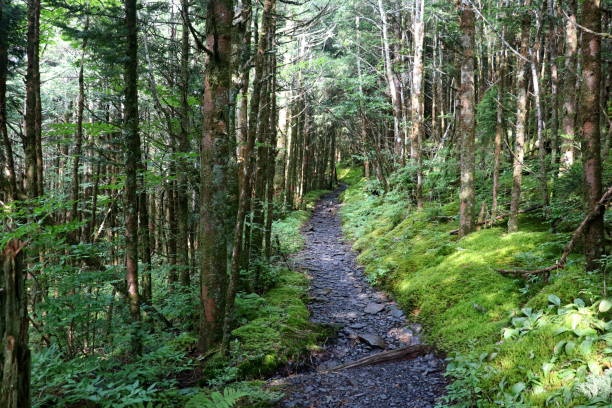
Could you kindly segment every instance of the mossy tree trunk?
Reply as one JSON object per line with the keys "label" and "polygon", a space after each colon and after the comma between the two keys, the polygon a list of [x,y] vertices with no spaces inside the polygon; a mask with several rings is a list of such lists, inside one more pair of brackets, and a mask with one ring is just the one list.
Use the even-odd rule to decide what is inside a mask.
{"label": "mossy tree trunk", "polygon": [[125,26],[127,34],[126,57],[124,71],[125,88],[124,103],[124,127],[123,134],[126,152],[125,159],[126,179],[125,183],[126,243],[126,277],[129,307],[133,326],[132,335],[132,352],[139,355],[142,350],[139,325],[141,320],[140,307],[138,273],[138,193],[137,188],[138,172],[141,167],[141,150],[139,128],[138,89],[137,90],[138,73],[137,4],[137,0],[125,0]]}
{"label": "mossy tree trunk", "polygon": [[231,80],[233,0],[212,0],[208,2],[206,20],[206,46],[208,57],[204,79],[204,91],[202,99],[203,126],[201,139],[200,174],[201,181],[200,200],[200,227],[199,231],[200,269],[202,315],[200,319],[198,349],[204,354],[222,337],[222,324],[225,310],[227,281],[227,239],[225,235],[227,220],[228,191],[230,156],[229,148],[230,124],[228,108]]}

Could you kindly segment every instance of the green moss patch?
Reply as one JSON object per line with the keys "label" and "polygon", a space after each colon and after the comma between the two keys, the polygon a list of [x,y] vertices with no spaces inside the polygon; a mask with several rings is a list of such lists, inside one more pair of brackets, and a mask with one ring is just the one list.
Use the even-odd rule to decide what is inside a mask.
{"label": "green moss patch", "polygon": [[252,320],[231,332],[235,339],[232,344],[231,357],[237,367],[242,377],[255,377],[269,374],[288,362],[300,358],[306,350],[314,348],[324,338],[326,331],[320,326],[309,322],[309,312],[306,306],[308,283],[307,277],[300,273],[286,270],[281,273],[279,286],[267,292],[262,298],[261,304]]}

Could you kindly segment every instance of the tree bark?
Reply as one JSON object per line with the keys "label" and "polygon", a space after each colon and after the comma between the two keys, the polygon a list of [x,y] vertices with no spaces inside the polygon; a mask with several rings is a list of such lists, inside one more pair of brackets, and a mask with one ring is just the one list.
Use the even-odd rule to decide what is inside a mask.
{"label": "tree bark", "polygon": [[227,283],[227,241],[225,235],[227,219],[228,179],[228,170],[230,153],[228,140],[230,131],[228,108],[231,77],[233,0],[210,0],[207,7],[206,28],[206,47],[209,54],[204,80],[204,91],[202,101],[203,127],[202,131],[200,164],[201,168],[200,215],[199,241],[202,314],[200,320],[198,349],[203,353],[207,352],[222,336],[222,322],[225,310],[225,299]]}
{"label": "tree bark", "polygon": [[505,52],[501,51],[499,58],[497,75],[498,87],[497,86],[498,92],[496,116],[496,124],[494,146],[494,157],[492,195],[491,220],[494,220],[497,215],[498,207],[498,198],[500,185],[499,180],[502,155],[502,142],[506,131],[504,119],[504,98],[506,90],[505,88],[506,62],[506,57]]}
{"label": "tree bark", "polygon": [[[583,5],[581,25],[587,29],[582,32],[582,54],[583,58],[582,85],[580,97],[580,106],[581,110],[580,123],[583,158],[584,178],[586,189],[586,207],[588,211],[593,211],[597,206],[602,193],[602,178],[599,94],[601,83],[601,37],[595,33],[599,33],[602,27],[601,20],[602,13],[600,0],[584,0]],[[586,266],[587,272],[599,269],[598,261],[603,251],[604,227],[603,213],[600,213],[588,226],[585,235],[585,246]]]}
{"label": "tree bark", "polygon": [[4,408],[27,408],[31,407],[30,386],[31,357],[28,345],[28,322],[26,276],[26,267],[24,263],[22,250],[25,244],[14,240],[7,244],[0,256],[0,263],[2,267],[2,275],[0,275],[0,339],[1,343],[0,368],[1,381],[0,388],[0,406]]}
{"label": "tree bark", "polygon": [[[7,194],[12,200],[16,200],[18,194],[14,160],[12,146],[8,133],[7,122],[7,112],[6,99],[7,87],[8,65],[8,37],[9,17],[4,14],[4,7],[0,7],[0,130],[4,151],[0,151],[0,172],[6,172],[7,180]],[[5,174],[0,174],[0,190],[2,187],[2,181]]]}
{"label": "tree bark", "polygon": [[[518,230],[518,222],[519,206],[521,198],[521,192],[522,176],[525,147],[525,139],[527,131],[528,107],[528,82],[526,69],[528,61],[527,59],[529,47],[530,21],[529,14],[525,11],[522,17],[520,41],[520,56],[517,61],[516,72],[517,102],[517,106],[515,138],[515,146],[513,166],[513,182],[511,195],[510,212],[510,217],[508,223],[508,232],[514,232]],[[529,7],[531,0],[525,0],[525,7]]]}
{"label": "tree bark", "polygon": [[394,128],[393,126],[393,141],[398,158],[402,153],[403,141],[401,135],[401,131],[400,127],[402,115],[401,101],[398,81],[393,71],[391,56],[389,33],[389,27],[386,10],[384,9],[383,0],[378,0],[378,7],[381,20],[382,41],[383,55],[385,71],[392,107]]}
{"label": "tree bark", "polygon": [[561,149],[561,170],[567,170],[573,165],[575,157],[575,150],[574,145],[575,141],[576,119],[576,99],[577,65],[578,35],[576,24],[577,6],[577,0],[566,0],[568,8],[567,12],[568,16],[565,29],[565,55],[563,93],[562,129],[563,131]]}
{"label": "tree bark", "polygon": [[188,187],[190,167],[187,157],[184,157],[192,150],[189,142],[190,120],[190,108],[188,99],[190,75],[189,74],[189,59],[190,55],[189,50],[189,30],[187,22],[189,21],[189,0],[181,0],[182,27],[181,48],[180,73],[181,77],[181,121],[178,142],[178,150],[182,154],[178,161],[177,194],[176,200],[178,240],[177,251],[178,263],[180,267],[180,282],[184,287],[189,286],[191,279],[191,275],[188,246],[189,238],[189,217],[190,211],[189,204]]}
{"label": "tree bark", "polygon": [[37,155],[38,131],[40,127],[38,123],[40,116],[37,112],[40,85],[39,66],[39,36],[40,0],[28,0],[27,21],[27,46],[26,50],[27,58],[26,87],[25,130],[24,144],[25,164],[25,187],[26,193],[29,198],[37,197],[40,193],[39,188],[38,176],[39,176]]}
{"label": "tree bark", "polygon": [[138,172],[141,168],[141,148],[139,127],[138,91],[137,87],[138,77],[137,69],[138,65],[137,10],[137,0],[125,0],[125,26],[127,35],[126,56],[124,71],[125,88],[124,115],[124,128],[123,133],[126,151],[125,162],[126,171],[125,192],[126,234],[125,238],[126,246],[126,277],[129,307],[133,326],[131,342],[132,352],[137,355],[142,352],[142,342],[140,336],[140,322],[141,318],[139,292],[138,269],[138,193],[137,188]]}
{"label": "tree bark", "polygon": [[462,35],[461,36],[461,83],[459,93],[460,110],[458,117],[461,142],[461,158],[460,162],[461,174],[460,209],[460,229],[459,236],[462,237],[470,233],[474,228],[474,179],[475,165],[474,152],[475,130],[474,49],[474,26],[474,12],[468,0],[457,0],[457,7],[459,12]]}
{"label": "tree bark", "polygon": [[422,188],[423,183],[421,142],[424,137],[424,94],[423,85],[424,81],[423,52],[425,34],[424,9],[424,0],[420,0],[416,5],[413,28],[414,34],[414,57],[412,77],[411,108],[411,113],[412,125],[410,138],[411,142],[410,154],[412,163],[416,170],[416,180],[415,197],[418,209],[423,207]]}

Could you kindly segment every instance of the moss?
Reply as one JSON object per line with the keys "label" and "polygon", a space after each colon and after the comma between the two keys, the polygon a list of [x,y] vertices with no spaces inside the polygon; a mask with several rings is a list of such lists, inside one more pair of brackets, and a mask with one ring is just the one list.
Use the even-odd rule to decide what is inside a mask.
{"label": "moss", "polygon": [[308,219],[315,204],[323,195],[329,192],[329,190],[316,190],[308,193],[303,197],[301,205],[302,209],[293,211],[289,213],[283,218],[273,221],[272,234],[275,240],[279,241],[281,251],[286,254],[290,254],[295,253],[302,249],[304,242],[301,232],[301,228]]}
{"label": "moss", "polygon": [[326,331],[320,326],[309,322],[309,312],[306,306],[308,279],[301,273],[286,270],[281,273],[278,287],[270,290],[263,297],[265,302],[260,306],[254,319],[231,332],[235,339],[232,345],[231,359],[238,368],[241,377],[251,378],[272,373],[280,366],[291,360],[299,359],[305,351],[316,347],[317,343],[325,337]]}
{"label": "moss", "polygon": [[337,166],[337,177],[339,181],[348,185],[352,185],[357,183],[362,180],[363,176],[363,169],[360,167],[352,167],[346,164],[347,163],[342,163]]}
{"label": "moss", "polygon": [[[346,235],[354,241],[354,247],[361,252],[358,258],[370,279],[388,289],[411,318],[424,324],[428,340],[447,353],[463,353],[477,359],[482,355],[496,356],[487,365],[491,375],[482,375],[475,388],[482,388],[483,400],[496,401],[500,392],[500,384],[529,383],[526,399],[527,406],[539,406],[564,385],[559,375],[542,376],[542,365],[553,359],[553,348],[565,335],[555,334],[554,325],[543,325],[517,338],[503,340],[502,329],[511,325],[511,318],[520,315],[523,307],[548,310],[548,296],[553,293],[568,303],[579,296],[592,303],[596,298],[597,277],[583,274],[580,255],[573,255],[569,266],[553,275],[547,284],[540,280],[530,281],[500,275],[495,269],[512,267],[532,269],[552,264],[558,257],[567,235],[549,233],[539,218],[533,215],[520,217],[520,232],[509,234],[501,227],[477,231],[462,239],[448,233],[458,227],[454,217],[458,207],[456,202],[440,205],[431,204],[420,210],[410,208],[407,199],[402,213],[399,209],[397,197],[377,196],[368,193],[363,180],[350,187],[343,195],[343,227]],[[574,360],[567,355],[555,363],[559,369],[575,366]],[[390,213],[406,214],[398,223]],[[541,385],[528,382],[530,377],[537,378]]]}

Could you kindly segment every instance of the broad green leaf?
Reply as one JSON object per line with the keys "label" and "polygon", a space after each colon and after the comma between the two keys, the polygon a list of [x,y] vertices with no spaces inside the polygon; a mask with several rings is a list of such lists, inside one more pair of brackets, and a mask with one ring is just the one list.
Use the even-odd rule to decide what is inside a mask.
{"label": "broad green leaf", "polygon": [[561,301],[559,297],[553,294],[550,294],[548,297],[549,302],[557,306],[560,306]]}
{"label": "broad green leaf", "polygon": [[518,395],[525,390],[526,386],[525,383],[521,382],[517,382],[519,383],[515,383],[511,388],[511,391],[514,396],[516,396]]}
{"label": "broad green leaf", "polygon": [[576,344],[572,341],[568,341],[565,345],[565,353],[569,355],[573,354],[574,351],[576,347]]}
{"label": "broad green leaf", "polygon": [[585,355],[587,355],[591,353],[592,351],[593,340],[585,340],[580,344],[579,349],[580,354]]}
{"label": "broad green leaf", "polygon": [[612,308],[612,300],[608,299],[604,299],[600,302],[599,307],[599,311],[600,313],[604,313],[608,311]]}

